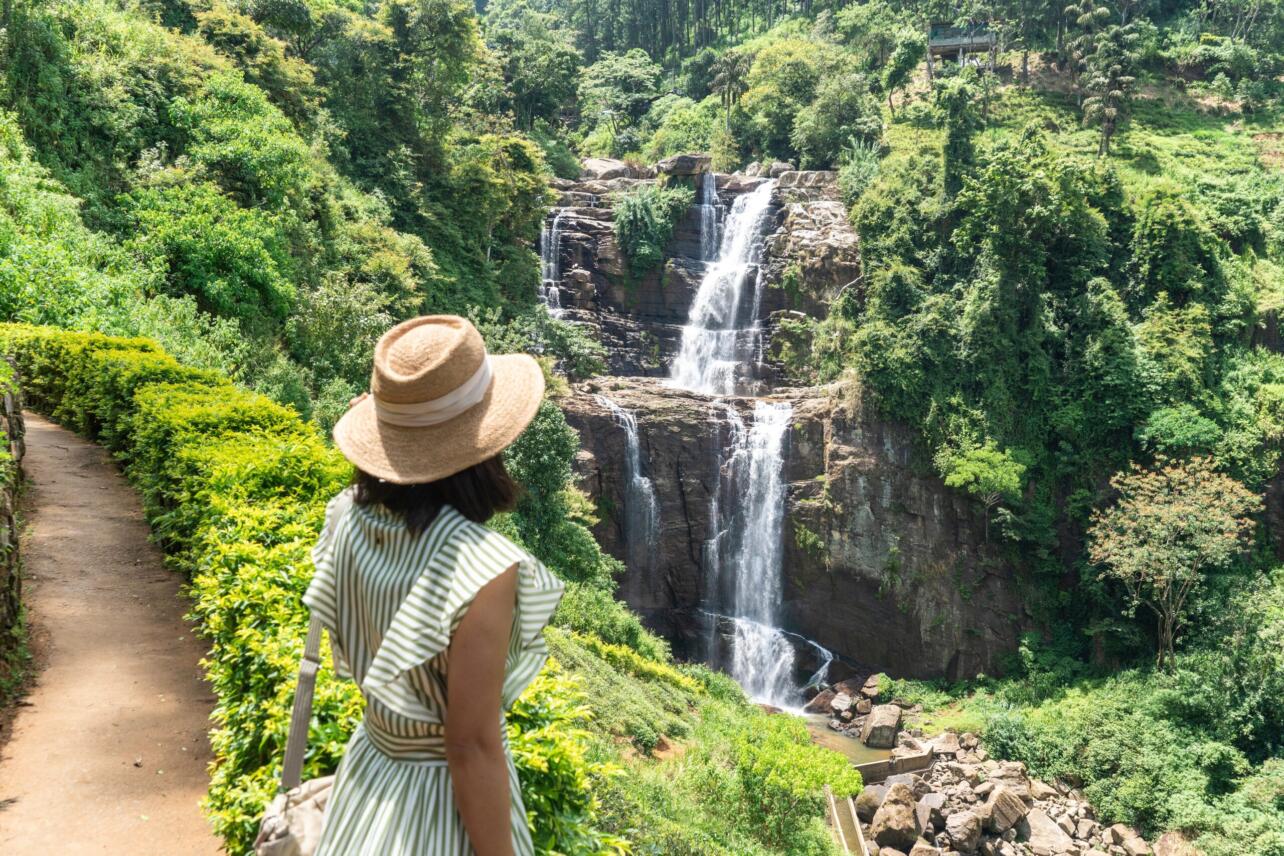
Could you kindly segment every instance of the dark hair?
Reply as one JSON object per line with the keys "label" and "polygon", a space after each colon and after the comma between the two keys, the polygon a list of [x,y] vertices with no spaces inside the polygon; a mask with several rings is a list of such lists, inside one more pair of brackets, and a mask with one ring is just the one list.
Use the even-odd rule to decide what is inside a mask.
{"label": "dark hair", "polygon": [[354,477],[356,503],[362,505],[379,504],[401,517],[410,531],[415,534],[423,532],[436,518],[444,505],[449,504],[471,521],[483,524],[498,512],[513,510],[521,489],[507,472],[500,454],[462,471],[432,482],[409,484],[398,484],[381,479],[358,469]]}

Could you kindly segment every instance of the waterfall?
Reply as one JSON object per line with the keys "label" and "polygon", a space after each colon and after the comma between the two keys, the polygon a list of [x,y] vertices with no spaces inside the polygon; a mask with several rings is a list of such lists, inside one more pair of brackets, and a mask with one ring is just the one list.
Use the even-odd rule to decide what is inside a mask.
{"label": "waterfall", "polygon": [[734,500],[729,503],[719,496],[714,497],[714,514],[727,513],[726,519],[716,519],[722,530],[709,555],[716,560],[717,587],[729,590],[730,616],[734,629],[731,673],[751,698],[784,707],[793,706],[798,687],[794,682],[795,658],[793,644],[777,625],[782,594],[781,571],[783,554],[782,533],[787,488],[783,475],[785,442],[792,418],[792,406],[787,403],[756,402],[752,426],[746,426],[734,407],[727,408],[732,435],[718,492]]}
{"label": "waterfall", "polygon": [[561,221],[567,209],[558,209],[551,218],[546,219],[542,228],[540,243],[541,265],[541,284],[539,288],[539,295],[551,316],[556,318],[562,315],[560,295],[560,251]]}
{"label": "waterfall", "polygon": [[[767,181],[750,193],[742,195],[735,200],[723,226],[717,259],[708,265],[692,304],[687,325],[683,328],[679,351],[672,364],[670,382],[677,387],[716,396],[735,395],[738,368],[757,357],[757,341],[760,335],[757,308],[760,301],[761,278],[757,270],[761,231],[770,205],[775,182]],[[743,290],[751,274],[755,277],[753,307],[747,318],[742,319]]]}
{"label": "waterfall", "polygon": [[626,441],[625,474],[627,481],[624,499],[624,536],[628,567],[635,569],[649,569],[654,566],[654,547],[658,539],[659,510],[653,483],[642,471],[640,445],[636,416],[605,395],[594,395],[595,401],[610,411],[616,424],[624,429]]}
{"label": "waterfall", "polygon": [[711,172],[705,172],[702,179],[700,205],[701,225],[700,229],[701,243],[701,261],[712,261],[715,253],[718,248],[718,236],[717,211],[718,201],[715,175]]}

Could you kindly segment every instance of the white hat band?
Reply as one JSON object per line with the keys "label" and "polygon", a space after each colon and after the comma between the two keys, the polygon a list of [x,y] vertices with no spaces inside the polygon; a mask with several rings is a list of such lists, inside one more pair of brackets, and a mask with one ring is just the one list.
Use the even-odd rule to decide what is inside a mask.
{"label": "white hat band", "polygon": [[438,398],[422,402],[400,403],[387,402],[372,394],[377,419],[384,423],[401,427],[424,427],[436,425],[453,419],[482,401],[491,386],[492,374],[489,356],[485,356],[475,373],[456,389]]}

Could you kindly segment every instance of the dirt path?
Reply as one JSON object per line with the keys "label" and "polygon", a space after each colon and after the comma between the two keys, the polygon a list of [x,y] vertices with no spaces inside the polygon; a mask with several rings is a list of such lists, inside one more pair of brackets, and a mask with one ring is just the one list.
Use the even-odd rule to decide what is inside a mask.
{"label": "dirt path", "polygon": [[206,766],[210,757],[206,734],[213,697],[197,666],[205,648],[182,617],[185,604],[178,577],[163,566],[160,553],[150,542],[138,499],[103,450],[35,415],[28,415],[26,472],[29,478],[22,552],[27,576],[25,591],[40,671],[34,688],[17,714],[11,739],[0,751],[0,852],[7,856],[101,854],[200,856],[219,852],[198,805],[207,787]]}

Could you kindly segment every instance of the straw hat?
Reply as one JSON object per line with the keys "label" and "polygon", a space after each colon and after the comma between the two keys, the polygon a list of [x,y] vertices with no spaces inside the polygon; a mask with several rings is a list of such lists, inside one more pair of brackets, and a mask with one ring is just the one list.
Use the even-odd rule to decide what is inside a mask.
{"label": "straw hat", "polygon": [[389,330],[375,346],[371,393],[346,412],[334,428],[335,444],[352,463],[369,474],[401,485],[439,480],[495,456],[519,436],[532,419],[542,399],[545,381],[539,364],[526,354],[488,356],[481,336],[470,322],[457,316],[439,315],[410,319]]}

